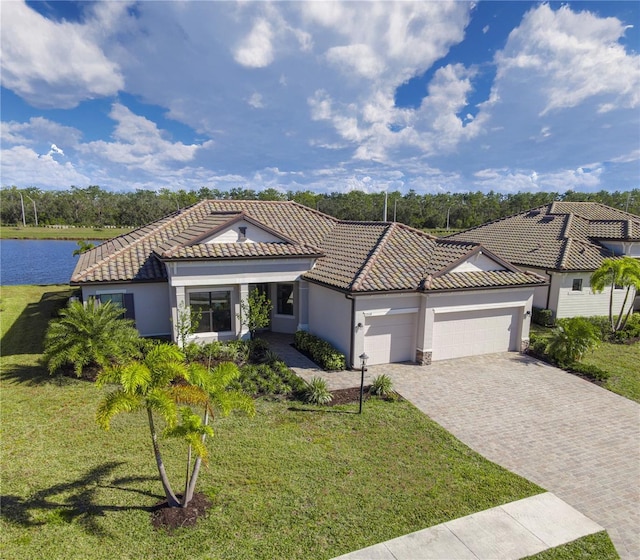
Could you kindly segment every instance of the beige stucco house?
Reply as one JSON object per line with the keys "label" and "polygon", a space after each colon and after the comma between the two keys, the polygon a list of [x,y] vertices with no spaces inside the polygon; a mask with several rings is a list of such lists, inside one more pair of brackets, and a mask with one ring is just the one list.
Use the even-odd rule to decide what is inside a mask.
{"label": "beige stucco house", "polygon": [[[603,259],[619,256],[640,257],[640,217],[599,203],[585,202],[555,202],[550,204],[476,227],[447,238],[467,242],[477,242],[521,268],[545,277],[548,283],[535,289],[533,306],[552,310],[556,318],[607,315],[609,311],[609,292],[593,293],[590,286],[590,276],[602,263]],[[627,290],[620,287],[614,290],[614,310],[620,310]],[[628,306],[633,305],[634,297],[628,298]],[[636,307],[640,306],[640,298],[636,298]]]}
{"label": "beige stucco house", "polygon": [[426,364],[436,360],[494,352],[523,350],[528,344],[531,311],[535,292],[546,283],[537,273],[521,270],[476,242],[437,238],[398,223],[341,221],[293,202],[206,200],[102,244],[81,256],[70,282],[82,289],[82,297],[115,301],[125,307],[143,336],[176,336],[177,311],[184,305],[200,309],[202,318],[193,339],[201,342],[248,336],[246,328],[238,318],[241,303],[254,288],[265,292],[273,303],[270,330],[290,334],[301,328],[328,340],[346,355],[350,366],[359,366],[358,356],[365,351],[371,364],[410,361]]}

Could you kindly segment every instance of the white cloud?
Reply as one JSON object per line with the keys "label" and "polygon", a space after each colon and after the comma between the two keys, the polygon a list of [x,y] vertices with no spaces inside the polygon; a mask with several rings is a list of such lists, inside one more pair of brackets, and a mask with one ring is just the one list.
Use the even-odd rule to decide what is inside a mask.
{"label": "white cloud", "polygon": [[527,13],[520,26],[512,31],[505,49],[496,57],[498,65],[498,83],[512,79],[524,79],[528,86],[533,86],[543,99],[541,115],[561,109],[574,107],[595,96],[606,99],[601,106],[601,112],[623,107],[631,108],[640,106],[640,55],[626,52],[619,40],[625,35],[626,26],[616,18],[601,18],[588,11],[576,13],[566,5],[554,12],[548,4],[543,4]]}
{"label": "white cloud", "polygon": [[590,191],[595,190],[601,186],[602,167],[587,169],[580,167],[574,169],[569,169],[546,172],[539,172],[532,170],[502,168],[498,169],[484,169],[474,173],[474,187],[484,191],[498,190],[502,192],[513,193],[523,191],[548,191],[563,192],[567,190],[585,190]]}
{"label": "white cloud", "polygon": [[242,42],[235,52],[235,60],[241,65],[253,68],[261,68],[269,65],[273,61],[274,55],[272,42],[273,36],[273,32],[270,23],[264,19],[259,19],[254,25],[250,33]]}
{"label": "white cloud", "polygon": [[117,64],[108,59],[96,39],[109,31],[128,5],[123,2],[111,7],[99,6],[95,13],[95,17],[82,24],[63,21],[59,23],[49,20],[30,8],[22,2],[3,2],[1,24],[1,50],[2,85],[12,90],[35,106],[44,107],[72,108],[85,99],[113,95],[124,87],[124,78]]}
{"label": "white cloud", "polygon": [[344,73],[348,75],[354,72],[365,78],[372,79],[377,77],[384,71],[385,67],[384,63],[372,50],[368,45],[362,44],[353,44],[353,45],[333,47],[328,50],[326,54],[327,59],[330,63],[334,64]]}
{"label": "white cloud", "polygon": [[256,92],[251,95],[247,102],[250,106],[257,109],[262,108],[264,108],[264,105],[262,95]]}
{"label": "white cloud", "polygon": [[115,103],[110,114],[111,118],[117,122],[113,137],[115,141],[107,142],[102,140],[90,142],[78,146],[78,151],[100,157],[112,163],[120,164],[130,168],[135,168],[152,173],[162,173],[166,171],[168,166],[176,163],[184,164],[193,160],[199,150],[213,146],[213,142],[207,141],[202,144],[195,144],[187,145],[180,142],[172,142],[165,139],[155,123],[146,118],[135,114],[122,104]]}
{"label": "white cloud", "polygon": [[32,146],[38,144],[47,145],[53,143],[64,146],[75,145],[81,137],[82,133],[75,128],[61,125],[43,117],[31,117],[28,122],[21,123],[13,121],[4,122],[0,123],[0,138],[3,144],[22,144]]}
{"label": "white cloud", "polygon": [[54,159],[51,153],[40,155],[32,149],[25,146],[15,146],[7,150],[3,150],[1,164],[2,169],[3,185],[30,186],[45,188],[68,188],[72,185],[88,185],[93,183],[89,177],[75,168],[71,162],[60,163]]}

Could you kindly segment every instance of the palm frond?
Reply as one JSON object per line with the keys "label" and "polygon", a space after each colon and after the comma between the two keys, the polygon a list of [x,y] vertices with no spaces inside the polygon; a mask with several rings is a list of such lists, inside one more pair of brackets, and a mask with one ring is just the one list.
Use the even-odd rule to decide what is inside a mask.
{"label": "palm frond", "polygon": [[174,426],[177,421],[177,407],[168,390],[160,388],[154,388],[146,395],[145,402],[146,406],[163,417],[168,426]]}
{"label": "palm frond", "polygon": [[209,402],[209,396],[207,392],[201,388],[193,385],[177,385],[170,388],[170,392],[175,402],[183,404],[196,405],[204,407],[207,407]]}
{"label": "palm frond", "polygon": [[111,419],[116,415],[123,412],[131,412],[141,408],[142,402],[137,396],[127,393],[121,389],[107,394],[103,400],[99,405],[96,414],[96,421],[104,430],[109,430]]}

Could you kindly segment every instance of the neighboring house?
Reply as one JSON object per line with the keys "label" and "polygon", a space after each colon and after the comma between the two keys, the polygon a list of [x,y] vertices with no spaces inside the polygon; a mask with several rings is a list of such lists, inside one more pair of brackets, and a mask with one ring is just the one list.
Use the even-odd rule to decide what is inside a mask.
{"label": "neighboring house", "polygon": [[[602,263],[603,259],[618,256],[628,256],[640,258],[640,217],[598,203],[586,202],[555,202],[550,204],[482,225],[448,237],[460,241],[480,243],[494,253],[524,269],[544,276],[549,281],[548,285],[539,287],[535,290],[534,307],[551,309],[557,318],[604,315],[608,315],[610,293],[608,289],[599,294],[594,294],[590,287],[590,276]],[[626,289],[619,288],[614,291],[614,310],[621,309]],[[629,298],[628,304],[633,305],[633,298]]]}
{"label": "neighboring house", "polygon": [[303,328],[329,341],[347,356],[347,364],[359,366],[359,354],[367,353],[370,364],[409,361],[427,364],[433,360],[527,348],[534,290],[546,282],[538,275],[520,270],[475,243],[439,239],[398,223],[341,221],[293,202],[206,200],[105,243],[81,255],[70,284],[82,287],[82,296],[118,301],[134,319],[142,336],[170,335],[175,341],[178,310],[187,305],[203,312],[194,341],[222,340],[248,336],[246,328],[238,319],[240,304],[254,288],[266,293],[273,304],[270,330],[289,334]]}

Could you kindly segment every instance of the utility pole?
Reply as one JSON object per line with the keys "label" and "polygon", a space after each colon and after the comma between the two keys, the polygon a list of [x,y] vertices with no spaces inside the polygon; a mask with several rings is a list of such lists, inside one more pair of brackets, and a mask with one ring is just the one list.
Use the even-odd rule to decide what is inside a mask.
{"label": "utility pole", "polygon": [[23,227],[26,227],[25,213],[24,206],[24,202],[22,193],[18,193],[20,194],[21,206],[22,219]]}
{"label": "utility pole", "polygon": [[[30,196],[25,194],[25,195],[33,204],[35,220],[35,225],[37,228],[38,224],[38,218],[36,204],[35,200],[30,197]],[[23,218],[24,216],[24,206],[23,208]]]}
{"label": "utility pole", "polygon": [[397,221],[396,216],[397,218],[397,199],[394,199],[394,208],[393,221],[395,222]]}
{"label": "utility pole", "polygon": [[388,191],[385,191],[384,206],[384,212],[383,221],[386,222],[387,222],[387,214],[388,196]]}

